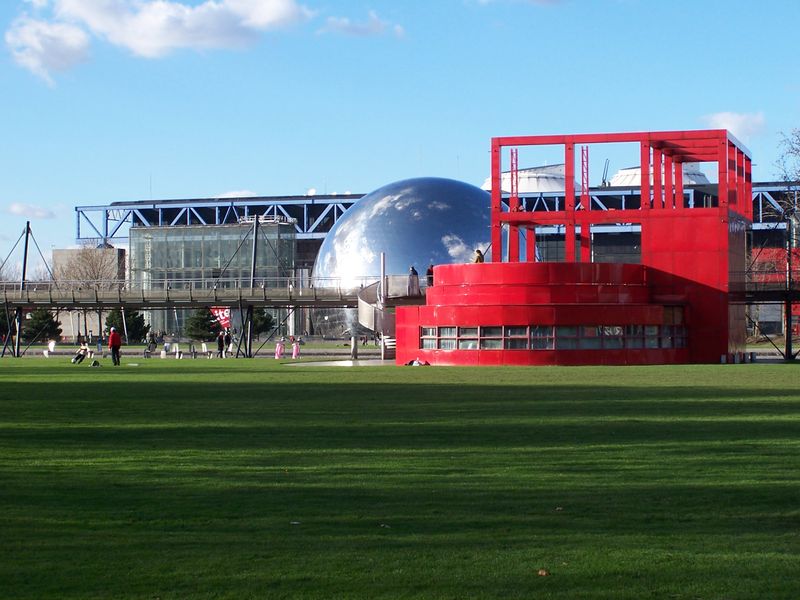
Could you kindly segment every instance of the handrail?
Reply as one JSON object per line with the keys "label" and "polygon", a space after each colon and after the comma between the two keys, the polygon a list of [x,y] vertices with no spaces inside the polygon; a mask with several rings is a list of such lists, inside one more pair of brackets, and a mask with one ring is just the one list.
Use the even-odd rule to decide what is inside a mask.
{"label": "handrail", "polygon": [[[181,279],[173,277],[160,278],[132,279],[127,280],[113,279],[83,280],[60,279],[26,282],[26,288],[38,291],[47,289],[60,290],[92,291],[115,290],[125,291],[142,290],[162,290],[171,291],[181,289],[235,289],[250,288],[250,277],[210,278],[191,278]],[[378,280],[378,276],[360,276],[345,279],[315,277],[308,279],[303,279],[293,276],[276,276],[254,278],[253,288],[297,290],[309,290],[313,288],[333,288],[347,290],[357,290]],[[0,291],[20,291],[20,281],[0,280]]]}

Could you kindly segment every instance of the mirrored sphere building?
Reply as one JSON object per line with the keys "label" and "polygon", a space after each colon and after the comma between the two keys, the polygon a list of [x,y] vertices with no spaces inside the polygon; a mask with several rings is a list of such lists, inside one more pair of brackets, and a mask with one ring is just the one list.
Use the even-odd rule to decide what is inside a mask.
{"label": "mirrored sphere building", "polygon": [[[445,178],[426,177],[403,180],[386,185],[361,198],[343,215],[326,236],[317,256],[312,275],[316,286],[323,287],[335,280],[340,286],[355,288],[380,276],[380,254],[385,253],[386,275],[402,275],[408,273],[410,265],[415,267],[423,284],[425,271],[429,265],[471,262],[476,248],[486,250],[490,243],[490,195],[476,186]],[[357,319],[354,310],[321,310],[316,312],[315,333],[335,336],[352,329]]]}

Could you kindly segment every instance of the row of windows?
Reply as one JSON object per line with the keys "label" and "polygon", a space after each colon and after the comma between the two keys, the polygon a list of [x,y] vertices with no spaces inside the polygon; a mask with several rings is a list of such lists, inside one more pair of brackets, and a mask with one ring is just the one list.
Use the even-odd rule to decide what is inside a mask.
{"label": "row of windows", "polygon": [[[131,228],[130,243],[131,270],[169,269],[201,269],[229,267],[247,269],[252,260],[252,226],[240,225],[212,227],[177,227]],[[290,264],[294,262],[296,241],[293,228],[289,225],[263,225],[260,230],[257,261],[258,265]]]}
{"label": "row of windows", "polygon": [[528,326],[434,327],[420,327],[420,349],[457,350],[501,350],[608,349],[631,349],[686,348],[686,328],[680,325],[570,326],[532,325]]}

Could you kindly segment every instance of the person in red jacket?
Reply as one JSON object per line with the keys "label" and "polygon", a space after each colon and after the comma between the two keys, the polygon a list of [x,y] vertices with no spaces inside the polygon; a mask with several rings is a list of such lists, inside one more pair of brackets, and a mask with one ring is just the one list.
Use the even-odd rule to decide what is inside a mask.
{"label": "person in red jacket", "polygon": [[120,348],[122,343],[121,338],[115,327],[111,327],[108,341],[108,345],[111,352],[112,361],[115,366],[120,366]]}

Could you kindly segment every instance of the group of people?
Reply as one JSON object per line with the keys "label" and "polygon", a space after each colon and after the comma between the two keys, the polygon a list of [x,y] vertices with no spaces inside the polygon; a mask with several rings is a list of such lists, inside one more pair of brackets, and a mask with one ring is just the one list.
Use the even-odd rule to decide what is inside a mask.
{"label": "group of people", "polygon": [[[418,272],[412,264],[409,270],[408,278],[407,295],[410,296],[417,296],[421,295]],[[428,287],[434,286],[434,265],[430,264],[426,272],[426,283]],[[484,254],[480,249],[476,249],[473,261],[475,263],[484,263]]]}
{"label": "group of people", "polygon": [[217,337],[217,356],[220,358],[224,358],[233,353],[233,346],[232,348],[233,339],[229,329],[221,330]]}
{"label": "group of people", "polygon": [[[121,363],[121,351],[122,340],[120,335],[117,331],[115,327],[111,327],[107,341],[112,360],[114,366],[119,366]],[[74,364],[81,364],[92,353],[85,338],[79,335],[79,347],[75,355],[70,361]]]}
{"label": "group of people", "polygon": [[[421,295],[418,273],[413,265],[409,268],[407,295],[410,296],[417,296]],[[430,264],[426,272],[426,285],[429,287],[433,286],[433,264]]]}
{"label": "group of people", "polygon": [[[217,356],[223,358],[233,353],[233,339],[230,330],[222,330],[217,337]],[[121,337],[114,326],[110,330],[108,338],[108,346],[110,351],[113,364],[118,367],[121,364],[120,359],[120,351],[122,343]],[[79,341],[79,347],[71,361],[74,364],[80,364],[92,353],[85,339],[81,337]],[[300,346],[304,344],[301,337],[290,336],[289,342],[292,349],[292,359],[296,359],[300,357]],[[282,336],[276,344],[275,357],[277,359],[283,358],[285,352],[286,338]]]}
{"label": "group of people", "polygon": [[[291,359],[298,359],[300,356],[300,346],[304,344],[304,343],[301,337],[290,336],[289,341],[292,351]],[[276,360],[283,358],[286,348],[286,338],[282,335],[276,343],[275,352],[274,356]]]}

